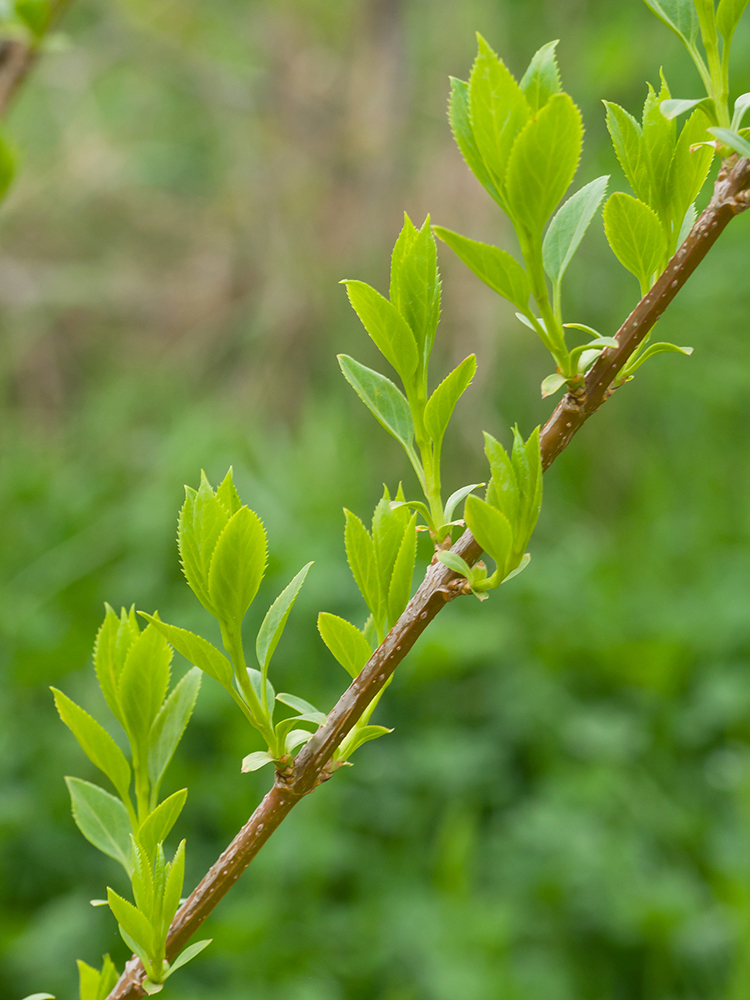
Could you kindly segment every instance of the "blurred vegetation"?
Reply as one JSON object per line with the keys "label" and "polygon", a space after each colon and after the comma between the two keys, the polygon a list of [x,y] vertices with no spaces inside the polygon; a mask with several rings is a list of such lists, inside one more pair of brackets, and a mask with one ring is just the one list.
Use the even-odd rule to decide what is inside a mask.
{"label": "blurred vegetation", "polygon": [[[466,77],[478,28],[519,73],[537,46],[559,36],[564,84],[582,107],[588,132],[579,183],[611,171],[614,189],[627,189],[605,135],[601,97],[636,110],[662,64],[676,96],[692,96],[698,82],[677,43],[638,0],[274,0],[76,0],[66,21],[67,43],[45,57],[14,109],[9,128],[24,162],[0,220],[0,509],[3,543],[0,553],[0,997],[38,990],[76,996],[74,958],[126,957],[110,915],[87,904],[108,882],[122,891],[116,867],[82,840],[71,820],[62,774],[93,775],[55,713],[47,685],[54,682],[98,714],[89,654],[105,601],[161,611],[167,620],[202,630],[206,619],[179,574],[174,536],[182,483],[196,484],[201,466],[215,482],[233,463],[241,495],[265,520],[273,546],[271,568],[257,614],[307,558],[317,560],[274,663],[285,685],[328,708],[347,681],[315,633],[318,609],[365,617],[344,560],[342,504],[366,517],[382,489],[411,473],[336,371],[335,351],[364,352],[365,338],[336,281],[357,276],[385,288],[389,254],[404,208],[481,239],[506,240],[502,221],[453,148],[444,114],[448,74]],[[485,605],[463,599],[441,615],[397,675],[377,718],[396,729],[298,808],[208,923],[215,944],[173,986],[185,1000],[532,1000],[745,1000],[750,994],[750,392],[750,217],[733,224],[662,322],[664,339],[695,346],[694,358],[658,358],[604,408],[550,472],[530,569]],[[475,349],[481,368],[452,436],[448,488],[482,477],[481,428],[503,436],[516,418],[526,432],[550,412],[537,390],[547,365],[543,352],[502,303],[441,249],[445,309],[437,350],[446,365]],[[224,693],[205,680],[196,715],[166,785],[191,789],[179,831],[188,835],[188,883],[193,885],[248,816],[267,786],[267,774],[239,775],[240,760],[258,741]],[[638,297],[635,281],[617,267],[599,228],[573,263],[576,318],[610,334]],[[747,16],[735,43],[735,93],[750,90],[750,33]]]}

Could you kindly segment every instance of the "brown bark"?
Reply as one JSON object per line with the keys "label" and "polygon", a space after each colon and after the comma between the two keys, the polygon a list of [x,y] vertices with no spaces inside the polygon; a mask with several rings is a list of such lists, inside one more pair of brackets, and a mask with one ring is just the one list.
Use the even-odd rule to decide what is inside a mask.
{"label": "brown bark", "polygon": [[[34,65],[40,53],[41,40],[27,41],[14,38],[0,40],[0,117],[4,117],[21,85]],[[54,30],[68,5],[69,0],[58,0],[52,3],[46,33]]]}
{"label": "brown bark", "polygon": [[[330,776],[329,766],[333,753],[428,625],[443,607],[462,592],[461,578],[439,562],[429,565],[425,578],[397,623],[330,713],[325,724],[299,752],[291,778],[276,777],[275,783],[248,821],[176,914],[167,941],[167,956],[171,961],[191,938],[297,802]],[[729,169],[731,162],[726,160],[717,180],[711,202],[652,289],[638,304],[616,334],[620,347],[605,350],[585,378],[585,392],[578,397],[566,394],[541,431],[542,464],[546,470],[611,393],[614,379],[733,217],[750,207],[750,160],[742,158]],[[143,966],[133,957],[107,1000],[119,1000],[142,995]],[[467,529],[452,548],[471,565],[481,556],[481,548]]]}

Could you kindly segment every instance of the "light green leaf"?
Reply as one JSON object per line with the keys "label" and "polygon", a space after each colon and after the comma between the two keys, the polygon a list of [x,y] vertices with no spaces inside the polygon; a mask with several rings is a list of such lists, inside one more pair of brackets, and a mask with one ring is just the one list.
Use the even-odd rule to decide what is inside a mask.
{"label": "light green leaf", "polygon": [[661,101],[659,107],[661,114],[668,119],[675,119],[684,113],[693,109],[705,108],[708,113],[715,117],[715,103],[712,98],[705,97],[697,99],[670,99]]}
{"label": "light green leaf", "polygon": [[241,500],[233,482],[233,469],[230,467],[223,481],[216,491],[216,499],[224,508],[230,517],[238,511],[242,505]]}
{"label": "light green leaf", "polygon": [[269,763],[273,763],[274,758],[266,751],[260,751],[249,754],[242,759],[241,773],[249,773],[259,769]]}
{"label": "light green leaf", "polygon": [[285,750],[287,754],[292,754],[296,748],[311,740],[313,734],[309,730],[296,729],[287,734],[285,742]]}
{"label": "light green leaf", "polygon": [[51,10],[49,0],[15,0],[15,11],[17,15],[30,30],[36,39],[41,39],[44,35],[49,24]]}
{"label": "light green leaf", "polygon": [[424,412],[424,423],[428,434],[436,445],[440,445],[455,407],[458,401],[470,384],[476,371],[476,358],[473,354],[468,357],[447,376],[438,386],[427,401]]}
{"label": "light green leaf", "polygon": [[[386,597],[393,568],[410,516],[406,507],[400,503],[392,505],[387,487],[384,487],[384,494],[375,509],[372,520],[372,536],[375,548],[379,579],[381,600]],[[381,606],[380,611],[385,611]]]}
{"label": "light green leaf", "polygon": [[394,564],[389,584],[387,601],[388,609],[388,624],[392,627],[401,615],[409,600],[410,596],[415,563],[417,538],[416,533],[416,512],[412,517],[404,532]]}
{"label": "light green leaf", "polygon": [[726,44],[730,42],[744,11],[748,4],[748,0],[720,0],[716,14],[716,23],[718,30],[723,37]]}
{"label": "light green leaf", "polygon": [[276,700],[292,708],[307,720],[319,725],[325,724],[327,717],[324,713],[320,712],[315,706],[303,699],[291,694],[282,692],[276,695]]}
{"label": "light green leaf", "polygon": [[148,625],[129,649],[119,681],[119,696],[126,730],[132,741],[144,744],[148,737],[148,733],[165,697],[169,682],[172,651],[164,637],[154,626]]}
{"label": "light green leaf", "polygon": [[729,129],[712,127],[707,130],[723,143],[732,149],[742,157],[750,158],[750,142],[734,131]]}
{"label": "light green leaf", "polygon": [[449,100],[449,121],[455,141],[465,161],[475,176],[496,202],[502,206],[503,200],[484,162],[477,146],[469,116],[469,83],[450,77],[451,93]]}
{"label": "light green leaf", "polygon": [[566,377],[558,373],[554,373],[542,379],[541,388],[541,397],[545,398],[554,394],[567,382]]}
{"label": "light green leaf", "polygon": [[51,688],[60,718],[71,730],[89,759],[109,778],[122,799],[127,801],[131,775],[130,766],[123,753],[106,730],[87,713],[56,688]]}
{"label": "light green leaf", "polygon": [[689,206],[686,212],[678,235],[677,246],[681,245],[687,237],[697,219],[697,210],[694,204]]}
{"label": "light green leaf", "polygon": [[334,657],[352,677],[357,677],[372,655],[372,651],[369,644],[360,630],[341,617],[325,612],[321,612],[318,617],[318,629],[324,642]]}
{"label": "light green leaf", "polygon": [[[90,966],[81,960],[77,960],[77,965],[79,973],[79,996],[80,1000],[99,1000],[101,974],[99,970]],[[37,994],[36,997],[50,996],[46,994]],[[26,998],[26,1000],[32,1000],[32,998]]]}
{"label": "light green leaf", "polygon": [[[263,674],[258,670],[248,667],[246,672],[257,697],[262,706],[263,704],[263,698],[262,694],[263,688]],[[266,676],[265,685],[265,689],[266,695],[265,700],[268,711],[269,721],[272,720],[276,695],[272,684]]]}
{"label": "light green leaf", "polygon": [[701,191],[708,175],[715,150],[709,146],[701,146],[693,151],[692,147],[706,139],[706,119],[702,112],[696,110],[686,122],[677,141],[668,176],[669,212],[672,223],[673,240],[669,250],[673,252],[679,244],[679,234],[687,212]]}
{"label": "light green leaf", "polygon": [[530,283],[525,270],[510,254],[500,248],[473,240],[439,226],[434,226],[434,231],[439,238],[450,247],[469,269],[486,284],[496,292],[511,302],[527,314],[530,292]]}
{"label": "light green leaf", "polygon": [[157,794],[165,771],[175,752],[193,711],[200,687],[201,675],[199,668],[193,666],[175,687],[162,706],[151,727],[148,737],[148,771],[153,794]]}
{"label": "light green leaf", "polygon": [[118,690],[119,680],[130,646],[141,636],[134,610],[127,612],[123,609],[119,617],[109,605],[105,604],[106,612],[104,620],[97,634],[94,650],[94,663],[98,681],[108,706],[120,723],[124,725],[123,715],[120,707]]}
{"label": "light green leaf", "polygon": [[217,542],[229,519],[230,515],[226,505],[217,498],[205,475],[201,471],[201,482],[198,491],[186,486],[186,499],[180,512],[178,524],[178,545],[183,571],[189,585],[205,608],[215,616],[216,610],[209,594],[208,581],[210,564]]}
{"label": "light green leaf", "polygon": [[627,365],[624,374],[631,375],[646,361],[652,357],[662,353],[680,353],[689,357],[693,352],[693,347],[682,347],[669,343],[655,343],[648,346],[646,350],[635,359],[632,363]]}
{"label": "light green leaf", "polygon": [[121,801],[97,786],[77,778],[65,777],[71,799],[73,818],[84,837],[98,849],[121,863],[128,874],[131,875],[131,826],[126,808]]}
{"label": "light green leaf", "polygon": [[507,68],[482,37],[478,35],[478,53],[471,72],[469,83],[469,115],[475,141],[482,158],[498,191],[502,193],[511,149],[520,130],[528,120],[531,112],[527,101],[519,86]]}
{"label": "light green leaf", "polygon": [[134,905],[120,896],[108,887],[107,892],[109,905],[119,925],[127,934],[149,956],[153,950],[154,936],[153,931],[145,915],[140,912]]}
{"label": "light green leaf", "polygon": [[520,87],[524,94],[533,114],[544,106],[552,95],[562,90],[559,72],[556,59],[555,50],[559,40],[555,40],[544,45],[534,55],[520,83]]}
{"label": "light green leaf", "polygon": [[513,548],[513,531],[508,518],[500,511],[474,495],[470,495],[467,499],[465,507],[465,519],[468,527],[481,547],[496,563],[499,577],[503,578],[514,566],[510,565]]}
{"label": "light green leaf", "polygon": [[362,365],[347,355],[338,355],[338,361],[344,376],[383,427],[404,446],[407,452],[413,453],[414,426],[408,403],[404,396],[392,382],[384,376]]}
{"label": "light green leaf", "polygon": [[170,925],[179,906],[184,884],[185,858],[185,848],[186,842],[184,838],[179,844],[171,863],[167,865],[167,873],[162,906],[162,926],[161,931],[165,938]]}
{"label": "light green leaf", "polygon": [[484,483],[470,484],[455,491],[451,494],[446,502],[443,515],[446,522],[450,522],[456,507],[460,502],[474,490],[484,485]]}
{"label": "light green leaf", "polygon": [[515,220],[521,224],[532,238],[541,238],[542,229],[570,185],[577,168],[583,142],[583,128],[579,111],[568,94],[555,94],[521,132],[513,147],[508,164],[507,177],[507,195]]}
{"label": "light green leaf", "polygon": [[521,573],[529,565],[531,557],[529,553],[525,553],[518,566],[507,575],[500,583],[506,583]]}
{"label": "light green leaf", "polygon": [[47,993],[34,993],[24,998],[24,1000],[55,1000],[55,996],[51,994]]}
{"label": "light green leaf", "polygon": [[651,287],[653,275],[664,261],[667,251],[665,236],[657,215],[652,209],[641,201],[623,193],[614,193],[608,200],[604,209],[605,234],[615,255],[623,266],[638,278],[643,295]]}
{"label": "light green leaf", "polygon": [[694,48],[699,32],[699,23],[696,11],[692,0],[644,0],[647,6],[676,34],[682,39],[689,48]]}
{"label": "light green leaf", "polygon": [[737,131],[740,127],[747,111],[750,107],[750,93],[745,93],[738,98],[735,103],[731,125],[732,130]]}
{"label": "light green leaf", "polygon": [[502,445],[491,435],[484,431],[485,453],[489,463],[491,472],[491,482],[487,489],[486,500],[505,514],[511,525],[517,524],[519,519],[521,498],[519,485],[515,469],[510,457]]}
{"label": "light green leaf", "polygon": [[116,968],[109,955],[104,955],[99,988],[99,996],[95,1000],[105,1000],[119,979],[119,975]]}
{"label": "light green leaf", "polygon": [[607,112],[607,125],[618,160],[632,189],[638,198],[647,204],[651,202],[651,179],[648,155],[640,125],[629,113],[614,103],[604,101]]}
{"label": "light green leaf", "polygon": [[428,215],[421,229],[417,230],[406,214],[404,225],[393,250],[391,265],[390,292],[390,301],[412,330],[418,349],[422,372],[426,374],[428,360],[433,346],[440,313],[441,285],[437,264],[437,257],[435,241],[430,228],[430,219]]}
{"label": "light green leaf", "polygon": [[445,551],[439,551],[437,554],[437,560],[454,572],[459,574],[470,580],[472,576],[472,569],[461,556],[449,550]]}
{"label": "light green leaf", "polygon": [[171,964],[167,973],[165,979],[169,977],[173,972],[185,965],[211,944],[213,939],[205,939],[194,943],[185,948]]}
{"label": "light green leaf", "polygon": [[609,179],[609,175],[605,175],[587,184],[567,200],[554,216],[546,232],[543,243],[543,258],[545,271],[553,282],[559,283],[604,197]]}
{"label": "light green leaf", "polygon": [[16,166],[16,156],[12,145],[4,134],[0,131],[0,201],[5,196],[14,178]]}
{"label": "light green leaf", "polygon": [[142,824],[138,833],[138,840],[149,857],[153,858],[157,845],[163,843],[177,820],[184,806],[188,793],[186,788],[172,794],[155,808]]}
{"label": "light green leaf", "polygon": [[138,612],[141,616],[151,623],[167,640],[174,648],[192,664],[217,681],[228,690],[232,690],[233,673],[231,665],[227,658],[209,642],[200,636],[181,628],[162,622],[156,612],[152,616],[144,612]]}
{"label": "light green leaf", "polygon": [[374,542],[360,519],[351,512],[345,509],[345,545],[347,558],[352,574],[369,609],[374,615],[378,610],[381,598],[377,559]]}
{"label": "light green leaf", "polygon": [[348,760],[355,751],[364,744],[392,732],[394,730],[378,725],[369,725],[353,729],[342,744],[339,759],[342,760]]}
{"label": "light green leaf", "polygon": [[259,517],[247,507],[242,507],[230,518],[217,541],[210,565],[208,577],[208,589],[210,598],[221,621],[233,624],[235,629],[239,629],[245,614],[256,595],[265,572],[267,557],[267,543],[266,534]]}
{"label": "light green leaf", "polygon": [[142,981],[141,986],[146,995],[154,995],[162,991],[164,987],[164,983],[158,983],[154,982],[148,977]]}
{"label": "light green leaf", "polygon": [[407,322],[397,310],[395,306],[374,289],[363,282],[354,280],[343,280],[351,304],[369,335],[386,359],[399,374],[405,386],[409,386],[419,364],[419,355],[415,336]]}
{"label": "light green leaf", "polygon": [[262,670],[266,670],[281,637],[290,613],[311,566],[313,562],[308,562],[273,603],[267,612],[257,636],[256,645],[256,655]]}
{"label": "light green leaf", "polygon": [[672,120],[668,119],[661,113],[660,104],[671,96],[662,74],[662,85],[658,96],[650,84],[644,106],[642,124],[643,138],[648,157],[651,181],[652,199],[648,204],[655,210],[663,214],[668,210],[670,200],[669,177],[669,168],[672,161],[676,140],[676,123]]}

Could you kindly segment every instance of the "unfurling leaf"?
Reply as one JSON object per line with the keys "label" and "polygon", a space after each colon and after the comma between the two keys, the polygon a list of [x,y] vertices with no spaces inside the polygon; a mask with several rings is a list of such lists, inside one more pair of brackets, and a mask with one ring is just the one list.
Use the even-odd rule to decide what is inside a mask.
{"label": "unfurling leaf", "polygon": [[434,230],[437,236],[448,245],[471,271],[493,290],[514,304],[524,313],[528,313],[528,304],[531,291],[528,276],[522,266],[508,253],[500,248],[473,240],[439,226],[434,226]]}
{"label": "unfurling leaf", "polygon": [[514,220],[522,226],[532,239],[541,238],[542,229],[569,187],[577,168],[583,142],[583,129],[579,110],[568,94],[554,94],[543,108],[524,126],[513,147],[508,164],[507,177],[507,196]]}
{"label": "unfurling leaf", "polygon": [[388,586],[387,599],[388,625],[392,627],[403,612],[410,598],[416,555],[417,536],[416,531],[416,512],[404,531],[396,557],[393,563],[393,569]]}
{"label": "unfurling leaf", "polygon": [[536,52],[520,82],[520,87],[524,94],[533,114],[544,106],[552,95],[562,90],[555,52],[559,40],[555,40],[544,45]]}
{"label": "unfurling leaf", "polygon": [[84,837],[98,849],[122,864],[129,876],[132,870],[131,861],[131,826],[126,808],[121,801],[97,786],[77,778],[65,777],[71,799],[73,818]]}
{"label": "unfurling leaf", "polygon": [[441,286],[437,263],[436,247],[428,216],[421,229],[417,229],[406,214],[404,225],[394,247],[391,262],[390,301],[411,329],[417,344],[422,373],[426,375],[427,365],[433,345],[440,314],[440,300]]}
{"label": "unfurling leaf", "polygon": [[598,178],[583,187],[566,201],[551,220],[543,241],[543,257],[545,270],[553,283],[559,282],[568,266],[606,193],[609,175]]}
{"label": "unfurling leaf", "polygon": [[559,373],[554,373],[542,379],[541,388],[541,393],[543,399],[555,393],[565,384],[567,380],[565,376]]}
{"label": "unfurling leaf", "polygon": [[149,858],[153,858],[158,845],[163,843],[177,820],[183,808],[187,798],[187,789],[183,789],[172,794],[153,810],[142,824],[138,832],[138,840]]}
{"label": "unfurling leaf", "polygon": [[183,950],[171,964],[167,973],[165,979],[169,977],[172,973],[186,964],[204,950],[207,946],[211,944],[213,939],[204,939],[190,945]]}
{"label": "unfurling leaf", "polygon": [[339,760],[348,760],[351,755],[361,746],[365,743],[391,733],[393,730],[377,725],[367,725],[360,727],[356,727],[351,731],[343,742],[339,754]]}
{"label": "unfurling leaf", "polygon": [[318,617],[318,629],[324,642],[334,657],[352,677],[356,677],[373,654],[369,644],[360,630],[341,617],[325,612],[321,612]]}
{"label": "unfurling leaf", "polygon": [[233,513],[218,497],[202,471],[200,485],[198,491],[186,486],[186,498],[180,513],[178,523],[178,546],[184,575],[189,585],[202,604],[213,616],[217,613],[209,595],[208,579],[211,560],[220,535]]}
{"label": "unfurling leaf", "polygon": [[604,219],[606,236],[615,255],[623,266],[638,278],[643,295],[650,288],[654,274],[665,261],[667,246],[663,230],[656,213],[641,201],[629,195],[617,192],[609,197],[604,209]]}
{"label": "unfurling leaf", "polygon": [[499,581],[501,580],[516,566],[512,564],[513,542],[513,531],[510,521],[502,512],[474,495],[470,495],[467,499],[465,507],[465,518],[467,525],[481,547],[496,562]]}
{"label": "unfurling leaf", "polygon": [[260,751],[249,754],[243,759],[241,769],[242,773],[248,773],[259,769],[269,763],[273,763],[273,757],[266,751]]}
{"label": "unfurling leaf", "polygon": [[604,101],[607,112],[607,125],[618,160],[632,189],[638,198],[646,204],[650,203],[652,196],[651,176],[648,153],[640,124],[624,109],[613,103]]}
{"label": "unfurling leaf", "polygon": [[256,655],[262,670],[266,670],[284,630],[289,615],[312,564],[310,561],[293,579],[272,604],[264,619],[257,636],[256,645]]}
{"label": "unfurling leaf", "polygon": [[428,400],[424,412],[424,421],[427,432],[436,445],[440,445],[455,407],[458,401],[470,384],[476,371],[476,355],[470,355],[439,384]]}
{"label": "unfurling leaf", "polygon": [[175,687],[160,709],[152,725],[148,735],[148,771],[153,796],[157,795],[164,774],[175,752],[194,709],[201,682],[201,673],[197,667],[192,667]]}
{"label": "unfurling leaf", "polygon": [[150,729],[162,705],[168,688],[172,651],[164,637],[154,626],[148,625],[130,647],[119,680],[119,697],[125,728],[131,740],[144,745]]}
{"label": "unfurling leaf", "polygon": [[120,896],[108,887],[107,894],[110,908],[121,929],[135,944],[140,958],[148,960],[153,950],[154,938],[154,931],[145,915],[138,910],[134,905]]}

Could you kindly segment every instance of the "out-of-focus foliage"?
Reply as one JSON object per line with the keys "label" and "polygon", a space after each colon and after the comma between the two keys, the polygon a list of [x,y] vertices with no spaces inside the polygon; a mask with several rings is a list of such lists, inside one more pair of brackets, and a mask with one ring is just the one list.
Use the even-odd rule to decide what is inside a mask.
{"label": "out-of-focus foliage", "polygon": [[[342,675],[314,628],[321,608],[362,624],[366,615],[344,561],[342,505],[365,517],[383,491],[411,475],[394,442],[378,432],[339,375],[334,354],[363,344],[337,279],[355,273],[385,288],[389,253],[404,212],[503,245],[502,221],[453,148],[445,118],[448,73],[464,77],[474,53],[474,28],[515,57],[516,74],[540,45],[555,36],[567,87],[583,110],[588,150],[578,181],[612,172],[611,190],[627,190],[607,140],[600,97],[636,110],[662,64],[676,94],[695,80],[675,40],[639,2],[606,0],[347,0],[164,2],[77,0],[66,23],[70,45],[45,57],[8,125],[23,162],[0,221],[1,444],[0,653],[0,996],[10,998],[41,989],[73,996],[76,958],[125,957],[111,915],[87,903],[120,877],[74,830],[62,775],[94,776],[55,713],[47,685],[57,683],[96,716],[101,710],[88,657],[104,601],[160,610],[166,620],[198,631],[211,627],[180,577],[173,535],[184,482],[194,482],[201,466],[214,481],[233,463],[240,492],[266,522],[273,552],[258,607],[266,606],[304,560],[316,560],[276,660],[285,687],[328,709],[342,687]],[[745,216],[732,225],[661,323],[660,336],[696,346],[692,360],[661,358],[606,405],[549,473],[531,568],[485,603],[458,601],[435,622],[398,674],[374,719],[395,729],[297,808],[210,921],[213,948],[185,972],[178,988],[184,1000],[482,1000],[499,994],[512,1000],[740,1000],[745,997],[750,943],[750,404],[750,225]],[[446,451],[446,475],[473,483],[484,468],[480,427],[504,439],[516,418],[525,434],[549,412],[537,390],[547,362],[498,298],[442,251],[444,318],[437,350],[448,365],[475,350],[480,367]],[[268,786],[266,774],[240,775],[240,759],[260,747],[218,687],[207,678],[179,759],[166,774],[165,793],[189,784],[191,794],[175,837],[189,836],[192,885],[237,830]],[[634,302],[632,284],[610,257],[601,230],[589,238],[568,271],[576,314],[611,335]],[[743,23],[733,45],[738,93],[750,89],[750,33]]]}

